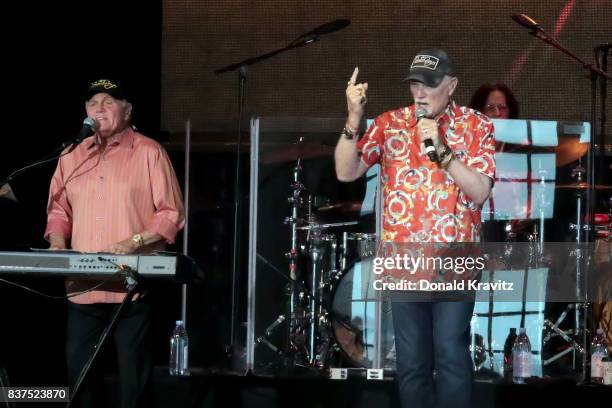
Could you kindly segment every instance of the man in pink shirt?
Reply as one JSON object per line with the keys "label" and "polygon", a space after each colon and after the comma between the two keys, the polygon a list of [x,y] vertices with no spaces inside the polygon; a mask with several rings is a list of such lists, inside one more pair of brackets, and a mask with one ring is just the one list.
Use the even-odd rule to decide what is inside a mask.
{"label": "man in pink shirt", "polygon": [[[51,249],[71,249],[83,252],[109,252],[118,254],[147,253],[164,248],[166,243],[173,243],[177,233],[184,225],[184,211],[181,192],[168,155],[159,143],[137,132],[130,124],[132,105],[126,100],[123,87],[115,80],[101,79],[89,84],[85,105],[87,116],[95,120],[97,127],[95,134],[85,139],[71,152],[65,151],[52,178],[47,210],[48,218],[45,234]],[[67,358],[70,385],[74,386],[78,376],[110,318],[127,293],[122,282],[112,281],[85,293],[79,293],[97,285],[99,280],[66,280],[67,293],[71,296],[68,306]],[[117,325],[113,334],[118,355],[122,407],[142,406],[143,391],[149,378],[152,366],[152,343],[148,335],[151,324],[151,303],[146,296],[132,301]],[[102,372],[94,368],[81,388],[79,400],[82,406],[103,406]]]}

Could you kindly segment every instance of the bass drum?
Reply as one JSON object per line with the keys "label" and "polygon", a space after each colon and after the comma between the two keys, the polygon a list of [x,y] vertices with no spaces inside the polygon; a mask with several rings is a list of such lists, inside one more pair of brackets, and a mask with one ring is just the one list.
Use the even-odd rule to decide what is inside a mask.
{"label": "bass drum", "polygon": [[352,367],[375,368],[394,368],[393,329],[391,315],[391,304],[383,298],[383,293],[374,289],[374,281],[379,278],[372,273],[373,257],[358,258],[339,274],[333,285],[331,305],[331,322],[334,338],[346,363]]}

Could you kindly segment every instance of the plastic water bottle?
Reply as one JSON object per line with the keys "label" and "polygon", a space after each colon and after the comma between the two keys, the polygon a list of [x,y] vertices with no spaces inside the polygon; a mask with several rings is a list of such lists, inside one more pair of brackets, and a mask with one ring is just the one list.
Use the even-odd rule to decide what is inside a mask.
{"label": "plastic water bottle", "polygon": [[509,333],[506,339],[504,344],[503,355],[503,369],[504,379],[508,381],[512,381],[513,365],[513,348],[515,341],[517,337],[516,328],[510,328]]}
{"label": "plastic water bottle", "polygon": [[180,376],[185,375],[189,375],[188,366],[188,336],[184,324],[182,320],[178,320],[172,334],[170,341],[170,356],[169,369],[170,375],[176,375]]}
{"label": "plastic water bottle", "polygon": [[604,377],[602,359],[608,356],[608,353],[606,341],[603,330],[598,328],[596,334],[594,337],[591,346],[591,382],[602,383],[603,381],[603,375]]}
{"label": "plastic water bottle", "polygon": [[527,378],[531,377],[532,369],[532,364],[531,347],[529,339],[526,333],[526,328],[519,328],[519,334],[514,342],[513,351],[513,383],[524,384]]}
{"label": "plastic water bottle", "polygon": [[602,358],[603,380],[603,384],[606,385],[611,385],[612,387],[612,358],[610,356]]}

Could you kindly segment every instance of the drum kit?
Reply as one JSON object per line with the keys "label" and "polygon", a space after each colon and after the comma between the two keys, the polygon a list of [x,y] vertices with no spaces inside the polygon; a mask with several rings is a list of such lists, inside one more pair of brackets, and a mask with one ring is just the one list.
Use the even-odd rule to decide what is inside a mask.
{"label": "drum kit", "polygon": [[[357,219],[361,209],[361,203],[349,201],[331,204],[327,202],[319,203],[319,198],[311,194],[304,196],[305,187],[301,180],[302,160],[330,154],[334,150],[320,145],[305,143],[301,141],[289,148],[266,154],[260,159],[267,164],[295,161],[288,200],[292,213],[283,220],[290,228],[290,247],[285,255],[288,260],[288,276],[286,312],[264,330],[264,334],[256,339],[256,344],[265,345],[281,357],[286,369],[302,369],[323,370],[343,364],[358,366],[364,359],[364,345],[361,322],[348,315],[338,300],[339,293],[346,291],[352,277],[352,265],[363,257],[373,257],[376,247],[376,234],[352,231],[359,225],[359,221],[337,221],[332,218],[342,215]],[[276,328],[287,327],[284,345],[277,347],[268,340]]]}
{"label": "drum kit", "polygon": [[[580,300],[587,288],[581,287],[584,281],[584,263],[578,261],[585,258],[586,253],[576,255],[577,261],[574,270],[576,286],[576,302],[563,305],[553,304],[546,314],[542,325],[542,362],[543,370],[556,365],[555,370],[559,370],[559,363],[564,360],[564,364],[570,366],[570,370],[581,368],[585,379],[587,344],[587,338],[593,333],[600,319],[589,311],[591,304]],[[595,213],[591,224],[585,215],[585,196],[589,186],[583,179],[587,171],[581,165],[581,158],[586,152],[586,144],[572,139],[563,139],[554,150],[557,168],[578,161],[572,168],[571,175],[575,182],[567,184],[556,184],[555,188],[562,198],[567,197],[566,192],[571,192],[570,200],[563,204],[569,204],[574,214],[569,216],[576,221],[567,223],[563,228],[570,233],[569,243],[583,244],[586,237],[591,237],[587,241],[595,240],[596,247],[601,247],[601,242],[606,241],[609,249],[612,229],[612,197],[609,198],[608,213]],[[483,335],[477,332],[473,332],[471,349],[476,375],[485,378],[499,371],[494,369],[493,349],[498,350],[504,342],[500,337],[494,345],[491,329],[493,315],[491,304],[488,313],[483,313],[482,317],[488,317],[487,345],[483,339]],[[496,237],[508,242],[524,242],[539,253],[544,242],[544,219],[527,220],[509,219],[503,225],[504,232]],[[610,185],[597,184],[593,186],[595,192],[602,195],[609,194],[612,189]],[[558,236],[550,236],[555,241],[565,241]],[[590,319],[594,324],[589,328]],[[594,259],[595,264],[601,260]]]}
{"label": "drum kit", "polygon": [[[362,207],[360,202],[319,203],[317,197],[311,194],[304,196],[305,187],[300,180],[302,159],[331,155],[331,148],[297,143],[291,150],[284,149],[283,154],[268,154],[261,159],[267,163],[295,161],[290,189],[291,214],[284,219],[290,230],[290,246],[286,256],[288,260],[288,277],[286,313],[282,314],[257,338],[256,343],[265,345],[278,354],[287,368],[302,368],[321,370],[340,366],[373,367],[371,336],[367,336],[368,326],[364,304],[368,302],[368,296],[354,293],[355,284],[360,278],[359,263],[376,253],[376,234],[353,232],[359,221],[334,221],[333,214],[352,215],[355,220]],[[561,324],[568,314],[566,310],[555,320],[547,320],[543,327],[547,341],[555,337],[566,339],[569,348],[583,353],[579,338],[585,327],[577,317],[586,313],[582,304],[572,304],[567,307],[574,310],[576,317],[570,330],[561,330]],[[507,242],[527,242],[535,244],[542,240],[544,231],[542,223],[507,220],[503,240]],[[576,191],[576,204],[581,206],[587,186],[582,180],[584,172],[576,171],[574,184],[556,184],[559,191]],[[492,350],[491,337],[487,346],[476,332],[477,342],[473,345],[476,367],[484,367]],[[565,143],[557,154],[557,164],[563,165],[576,161],[585,152],[575,146]],[[267,338],[281,327],[286,327],[283,346],[275,347]],[[595,227],[599,236],[610,235],[610,218],[605,213],[605,223],[597,218]],[[577,237],[584,228],[584,222],[580,218],[574,227]],[[356,312],[355,302],[360,297],[367,298]],[[610,186],[596,185],[598,191],[608,190]],[[385,350],[393,350],[392,345]]]}

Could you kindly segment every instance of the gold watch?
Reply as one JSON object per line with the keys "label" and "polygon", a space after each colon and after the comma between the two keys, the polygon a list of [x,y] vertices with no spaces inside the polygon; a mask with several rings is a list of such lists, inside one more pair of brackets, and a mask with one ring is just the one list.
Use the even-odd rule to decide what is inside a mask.
{"label": "gold watch", "polygon": [[138,249],[144,245],[144,240],[141,234],[136,234],[132,236],[132,240],[136,245]]}

